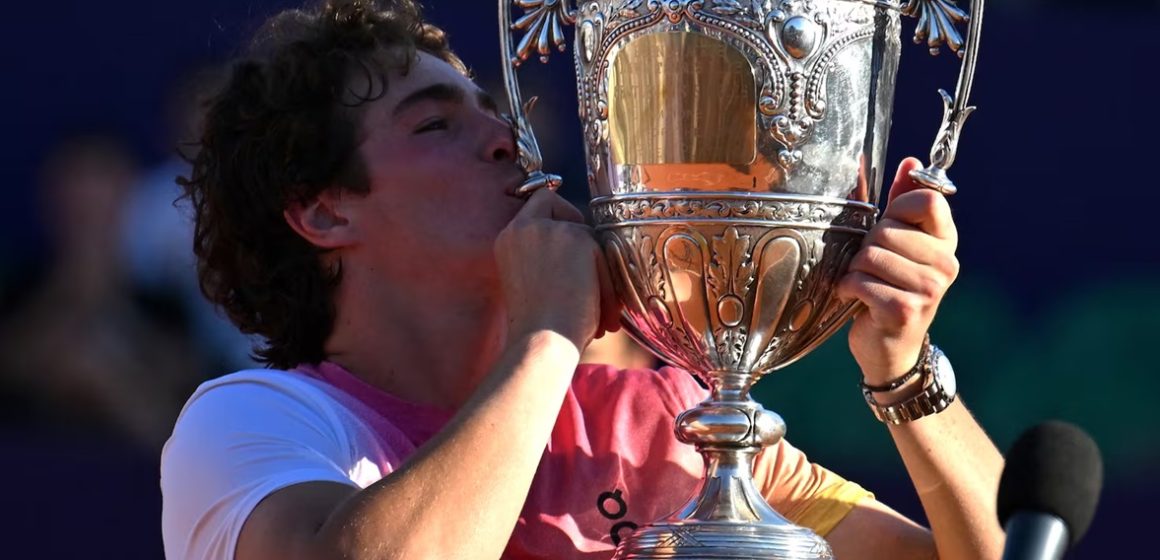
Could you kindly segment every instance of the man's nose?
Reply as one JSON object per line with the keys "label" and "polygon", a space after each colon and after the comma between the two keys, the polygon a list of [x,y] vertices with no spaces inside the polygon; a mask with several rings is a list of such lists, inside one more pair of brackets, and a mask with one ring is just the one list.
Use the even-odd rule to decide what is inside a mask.
{"label": "man's nose", "polygon": [[487,127],[487,136],[485,142],[483,155],[489,161],[501,163],[510,163],[516,160],[516,144],[514,128],[504,118],[489,115]]}

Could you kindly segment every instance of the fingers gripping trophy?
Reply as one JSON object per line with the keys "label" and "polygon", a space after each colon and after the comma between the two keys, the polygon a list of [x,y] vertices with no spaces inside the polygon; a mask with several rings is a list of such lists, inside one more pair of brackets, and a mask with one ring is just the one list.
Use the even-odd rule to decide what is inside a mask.
{"label": "fingers gripping trophy", "polygon": [[[534,98],[524,104],[514,72],[532,54],[546,61],[552,49],[565,49],[564,25],[575,25],[574,54],[594,221],[625,309],[623,323],[633,336],[664,360],[698,375],[711,388],[710,398],[676,418],[676,437],[696,447],[705,459],[704,478],[696,496],[672,515],[641,528],[619,544],[616,559],[832,559],[830,546],[813,532],[790,523],[767,504],[751,478],[755,455],[784,436],[785,422],[749,397],[750,389],[763,375],[793,363],[824,341],[857,312],[856,304],[840,301],[834,289],[876,218],[901,45],[901,15],[918,17],[915,39],[936,54],[945,46],[964,59],[955,95],[941,91],[946,111],[927,167],[911,174],[918,183],[950,195],[956,189],[945,173],[953,162],[960,130],[973,108],[967,105],[977,53],[983,1],[972,0],[970,17],[950,0],[575,0],[499,0],[504,75],[521,163],[528,175],[523,191],[559,187],[560,178],[542,171],[540,151],[526,119]],[[523,12],[512,20],[512,2]]]}

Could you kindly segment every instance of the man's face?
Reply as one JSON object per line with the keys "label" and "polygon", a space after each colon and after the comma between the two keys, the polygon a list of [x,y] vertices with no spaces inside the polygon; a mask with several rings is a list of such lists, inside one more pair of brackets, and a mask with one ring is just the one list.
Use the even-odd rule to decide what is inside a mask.
{"label": "man's face", "polygon": [[441,282],[452,280],[445,276],[453,273],[467,283],[495,277],[493,243],[524,202],[513,193],[524,177],[515,164],[515,147],[511,128],[499,115],[493,100],[452,66],[434,56],[421,52],[406,75],[390,74],[387,95],[365,106],[362,124],[363,141],[358,148],[369,174],[370,192],[356,204],[355,217],[363,254],[369,255],[373,266],[380,266],[389,277]]}

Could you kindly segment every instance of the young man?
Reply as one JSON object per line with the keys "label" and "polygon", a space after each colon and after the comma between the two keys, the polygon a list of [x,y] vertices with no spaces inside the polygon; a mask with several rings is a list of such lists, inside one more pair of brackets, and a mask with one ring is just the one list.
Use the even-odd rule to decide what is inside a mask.
{"label": "young man", "polygon": [[[197,211],[196,243],[203,289],[243,329],[268,340],[259,354],[273,369],[241,372],[202,385],[186,405],[162,456],[163,528],[168,558],[351,558],[605,558],[632,528],[668,513],[691,494],[701,473],[700,455],[671,437],[672,418],[705,396],[686,373],[670,369],[624,371],[577,364],[580,353],[593,338],[615,328],[618,311],[601,253],[577,211],[549,190],[520,199],[512,133],[489,97],[470,81],[438,29],[423,23],[412,1],[400,0],[381,6],[359,0],[331,3],[314,13],[291,11],[275,16],[209,108],[202,145],[186,187]],[[754,472],[765,496],[781,513],[827,537],[839,558],[997,558],[1002,537],[992,510],[1002,459],[959,401],[939,413],[890,428],[931,521],[933,534],[897,514],[852,483],[810,462],[787,442],[765,451]],[[868,306],[853,326],[849,342],[868,384],[883,385],[917,367],[937,304],[957,272],[955,228],[943,198],[904,179],[916,160],[901,167],[889,207],[840,289]],[[885,406],[911,398],[922,388],[912,383],[875,396]]]}

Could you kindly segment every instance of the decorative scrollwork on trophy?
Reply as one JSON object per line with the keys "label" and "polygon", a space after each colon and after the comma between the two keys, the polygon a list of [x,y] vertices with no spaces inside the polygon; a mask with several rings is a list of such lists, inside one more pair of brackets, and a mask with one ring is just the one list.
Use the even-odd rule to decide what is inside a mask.
{"label": "decorative scrollwork on trophy", "polygon": [[712,237],[712,257],[708,270],[708,286],[714,297],[719,325],[715,330],[716,350],[723,364],[731,368],[740,368],[742,356],[748,336],[748,331],[741,323],[745,316],[745,300],[754,281],[755,269],[752,257],[751,236],[739,233],[737,227],[728,227],[722,235]]}
{"label": "decorative scrollwork on trophy", "polygon": [[965,41],[958,29],[958,25],[964,25],[970,20],[970,16],[956,5],[954,0],[907,0],[901,7],[901,12],[905,15],[918,18],[914,41],[917,45],[926,42],[932,55],[938,55],[942,46],[946,45],[961,58],[964,54]]}
{"label": "decorative scrollwork on trophy", "polygon": [[601,200],[591,206],[596,225],[631,222],[641,220],[731,219],[744,220],[756,220],[788,226],[802,226],[856,232],[867,232],[875,220],[875,210],[865,206],[833,201],[810,201],[787,199],[766,199],[744,196],[707,199],[690,196],[653,196],[642,195]]}
{"label": "decorative scrollwork on trophy", "polygon": [[562,27],[574,23],[574,12],[567,7],[566,0],[515,0],[515,4],[526,12],[510,26],[512,31],[523,31],[524,35],[516,48],[517,60],[512,62],[517,65],[529,57],[532,52],[538,52],[541,62],[546,62],[553,46],[562,53],[565,49],[567,44]]}

